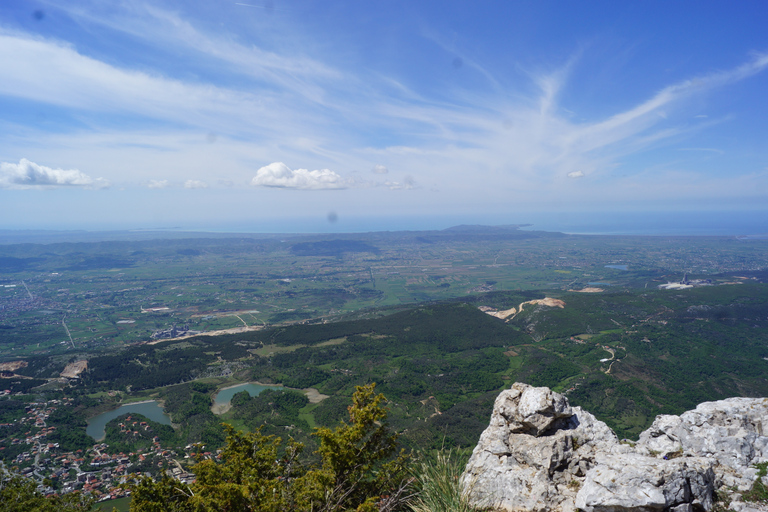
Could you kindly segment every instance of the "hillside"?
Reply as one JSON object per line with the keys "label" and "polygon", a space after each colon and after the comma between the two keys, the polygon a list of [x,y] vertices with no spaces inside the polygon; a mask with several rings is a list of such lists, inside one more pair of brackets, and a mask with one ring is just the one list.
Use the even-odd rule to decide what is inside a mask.
{"label": "hillside", "polygon": [[[768,394],[766,332],[768,321],[768,288],[760,283],[704,287],[677,291],[655,290],[591,293],[561,292],[549,295],[563,302],[564,308],[529,303],[508,322],[485,313],[479,309],[504,310],[545,296],[538,292],[497,292],[449,302],[427,304],[378,317],[325,324],[288,326],[259,331],[131,346],[114,355],[93,356],[76,387],[81,393],[116,392],[142,397],[165,397],[165,407],[176,423],[186,424],[190,441],[199,439],[200,432],[221,421],[209,411],[210,396],[233,375],[241,380],[278,383],[297,390],[312,387],[331,398],[301,407],[299,430],[336,421],[343,413],[354,386],[374,381],[390,400],[391,420],[412,445],[473,444],[485,423],[493,396],[511,382],[520,381],[564,392],[574,404],[583,406],[608,423],[621,437],[636,437],[659,413],[679,413],[703,401],[736,396],[760,396]],[[52,358],[30,358],[28,366],[18,369],[17,374],[38,379],[54,377],[60,369]],[[223,417],[254,425],[245,412],[236,409]],[[179,409],[193,403],[197,404],[196,413]],[[208,427],[187,425],[191,417]],[[11,381],[11,385],[24,387],[29,380]],[[195,386],[184,383],[197,378]]]}

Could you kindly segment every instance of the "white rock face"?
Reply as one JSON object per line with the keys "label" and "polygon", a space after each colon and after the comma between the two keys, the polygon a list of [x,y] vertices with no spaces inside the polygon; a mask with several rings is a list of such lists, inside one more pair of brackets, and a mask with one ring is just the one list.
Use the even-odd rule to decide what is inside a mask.
{"label": "white rock face", "polygon": [[742,491],[749,489],[757,474],[753,464],[768,461],[768,398],[732,398],[725,400],[699,404],[696,409],[684,413],[680,416],[659,415],[649,429],[641,434],[637,445],[638,453],[657,454],[662,457],[677,454],[713,458],[718,479],[717,484],[735,487]]}
{"label": "white rock face", "polygon": [[[475,506],[507,511],[568,512],[578,509],[588,512],[691,512],[712,510],[715,489],[723,485],[749,490],[758,472],[751,465],[768,460],[768,412],[768,399],[737,398],[702,404],[680,416],[659,416],[650,428],[641,435],[636,447],[620,444],[612,430],[588,412],[569,405],[565,397],[546,388],[535,388],[518,382],[497,397],[489,426],[483,433],[461,478],[466,492]],[[762,510],[761,506],[735,501],[730,508],[741,510]]]}
{"label": "white rock face", "polygon": [[596,466],[587,473],[584,483],[576,498],[576,507],[587,512],[640,511],[658,511],[674,509],[710,510],[713,505],[714,484],[715,476],[711,467],[712,462],[705,459],[687,459],[662,460],[632,453],[617,455],[598,455]]}
{"label": "white rock face", "polygon": [[462,477],[465,487],[477,506],[509,510],[543,511],[556,510],[573,510],[576,495],[580,482],[594,464],[596,453],[623,452],[628,448],[620,445],[616,436],[606,425],[578,407],[570,407],[565,397],[546,388],[536,388],[516,382],[511,389],[503,391],[496,399],[489,427],[483,433]]}

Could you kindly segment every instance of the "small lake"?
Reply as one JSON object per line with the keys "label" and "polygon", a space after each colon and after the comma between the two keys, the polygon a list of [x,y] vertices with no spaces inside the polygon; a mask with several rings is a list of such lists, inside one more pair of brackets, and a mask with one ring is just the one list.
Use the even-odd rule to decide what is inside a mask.
{"label": "small lake", "polygon": [[608,265],[605,265],[605,268],[617,269],[618,270],[628,271],[628,265],[624,264],[612,264]]}
{"label": "small lake", "polygon": [[98,441],[102,440],[105,436],[105,427],[108,422],[115,418],[124,414],[133,413],[138,413],[152,420],[162,424],[171,425],[170,417],[165,413],[160,405],[157,401],[142,402],[124,405],[117,409],[103,413],[89,420],[86,433],[93,438]]}
{"label": "small lake", "polygon": [[603,282],[588,282],[587,284],[590,286],[611,286],[611,283]]}
{"label": "small lake", "polygon": [[228,405],[235,394],[246,390],[252,398],[267,389],[284,389],[280,386],[265,386],[253,383],[246,383],[239,385],[222,389],[216,394],[214,401],[214,407],[219,406],[219,407]]}

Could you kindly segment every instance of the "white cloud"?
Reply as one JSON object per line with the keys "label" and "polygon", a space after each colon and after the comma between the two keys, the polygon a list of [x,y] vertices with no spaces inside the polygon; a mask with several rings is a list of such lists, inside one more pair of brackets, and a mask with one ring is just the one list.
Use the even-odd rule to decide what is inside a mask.
{"label": "white cloud", "polygon": [[402,182],[384,181],[383,185],[391,190],[409,190],[415,188],[415,180],[410,176],[406,176]]}
{"label": "white cloud", "polygon": [[657,120],[662,118],[658,115],[663,107],[685,99],[691,95],[736,82],[763,71],[768,67],[768,53],[756,55],[751,61],[730,70],[708,74],[665,87],[650,99],[628,110],[615,115],[603,121],[586,126],[571,133],[566,139],[570,146],[580,146],[587,151],[610,145],[619,142],[623,142],[653,126],[654,122],[650,114]]}
{"label": "white cloud", "polygon": [[4,162],[0,163],[0,188],[19,189],[63,187],[79,187],[95,189],[105,188],[110,185],[108,181],[102,178],[95,179],[76,169],[69,170],[57,169],[39,165],[26,159],[22,158],[18,164]]}
{"label": "white cloud", "polygon": [[151,180],[147,183],[147,187],[151,189],[160,189],[165,188],[169,186],[169,184],[168,180]]}
{"label": "white cloud", "polygon": [[[238,43],[227,31],[202,31],[200,25],[180,15],[177,9],[167,10],[157,6],[158,2],[117,2],[105,7],[103,2],[96,1],[56,6],[83,23],[100,25],[166,48],[173,48],[181,54],[193,51],[203,58],[209,58],[230,66],[231,70],[269,82],[283,89],[287,89],[313,102],[323,102],[323,89],[314,83],[315,79],[327,80],[340,78],[343,73],[301,53],[291,52],[289,47],[277,52],[268,50],[255,45]],[[281,30],[275,26],[274,20],[264,20],[250,26],[260,32]]]}
{"label": "white cloud", "polygon": [[202,181],[196,180],[187,180],[184,185],[184,188],[189,189],[197,189],[208,188],[208,184]]}
{"label": "white cloud", "polygon": [[180,122],[188,125],[226,130],[221,118],[240,119],[248,127],[247,119],[254,119],[257,112],[267,119],[260,102],[268,99],[267,93],[256,95],[206,84],[184,82],[159,75],[115,66],[82,54],[69,44],[6,33],[0,28],[0,69],[4,69],[4,80],[0,81],[0,94],[70,108],[102,112],[122,112],[169,122]]}
{"label": "white cloud", "polygon": [[[73,114],[96,128],[65,133],[43,133],[43,124],[2,132],[6,145],[42,161],[73,161],[83,168],[97,169],[115,183],[127,177],[150,188],[208,186],[186,178],[191,175],[223,187],[250,181],[253,186],[304,189],[371,189],[371,194],[386,194],[385,189],[414,189],[413,181],[396,181],[385,165],[414,171],[419,184],[439,183],[447,205],[471,195],[479,206],[486,206],[486,194],[533,196],[568,182],[562,178],[601,178],[609,185],[619,183],[618,173],[609,174],[609,169],[633,167],[631,156],[705,127],[703,123],[689,123],[693,111],[678,115],[684,99],[763,71],[768,65],[767,54],[759,54],[742,66],[671,84],[641,101],[596,117],[577,101],[570,112],[561,105],[561,91],[568,92],[574,59],[559,71],[529,76],[538,89],[533,95],[483,71],[494,84],[507,83],[497,94],[479,94],[470,90],[452,89],[437,100],[412,90],[397,76],[371,76],[376,70],[335,67],[304,55],[301,44],[270,44],[267,35],[256,44],[203,22],[187,21],[179,10],[165,11],[140,2],[116,2],[120,16],[94,0],[63,7],[80,24],[98,23],[184,58],[193,57],[207,72],[174,74],[175,66],[152,69],[152,64],[89,53],[91,47],[0,28],[0,66],[5,72],[0,94],[76,110]],[[278,162],[262,168],[254,178],[250,161],[319,162],[335,169],[361,169],[371,180],[344,178],[331,170],[292,170]],[[143,132],[146,125],[109,121],[111,113],[130,114],[130,119],[151,119],[158,132]],[[215,80],[213,76],[240,75],[234,83]],[[471,57],[461,54],[466,72],[473,67]],[[0,188],[11,182],[4,171],[0,176]],[[200,134],[208,134],[208,144],[200,144]],[[165,174],[170,180],[149,180]],[[284,27],[271,27],[276,35]]]}
{"label": "white cloud", "polygon": [[346,188],[350,185],[349,181],[344,179],[337,173],[327,169],[317,170],[298,169],[292,170],[281,162],[275,162],[259,169],[250,183],[255,186],[314,190],[327,189],[341,189]]}

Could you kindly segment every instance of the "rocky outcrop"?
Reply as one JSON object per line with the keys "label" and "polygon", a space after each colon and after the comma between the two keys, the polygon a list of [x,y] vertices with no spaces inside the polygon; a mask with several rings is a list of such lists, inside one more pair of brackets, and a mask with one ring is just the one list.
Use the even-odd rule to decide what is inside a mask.
{"label": "rocky outcrop", "polygon": [[[570,406],[565,397],[548,389],[517,383],[497,397],[489,426],[483,433],[467,465],[461,481],[474,506],[509,511],[569,512],[578,509],[588,512],[659,511],[691,512],[713,510],[715,489],[724,486],[748,490],[757,476],[754,464],[768,459],[768,411],[768,400],[738,398],[704,404],[679,416],[659,416],[635,446],[620,443],[611,429],[588,412]],[[739,510],[741,504],[737,502],[731,506]]]}
{"label": "rocky outcrop", "polygon": [[749,490],[758,473],[752,466],[768,459],[768,398],[732,398],[726,400],[702,403],[695,409],[684,413],[680,416],[660,415],[647,430],[640,435],[637,447],[639,453],[661,457],[682,456],[699,456],[713,459],[717,464],[718,486],[734,487],[741,491]]}

